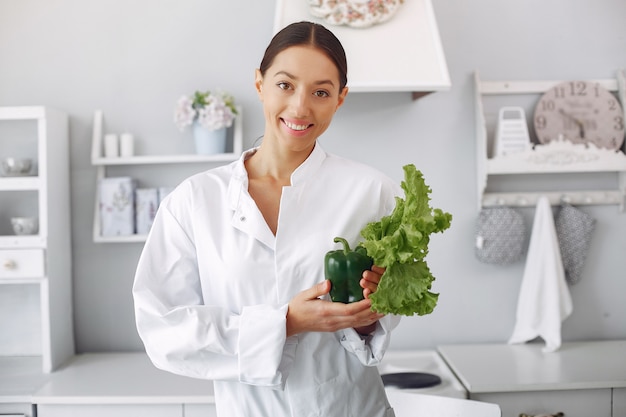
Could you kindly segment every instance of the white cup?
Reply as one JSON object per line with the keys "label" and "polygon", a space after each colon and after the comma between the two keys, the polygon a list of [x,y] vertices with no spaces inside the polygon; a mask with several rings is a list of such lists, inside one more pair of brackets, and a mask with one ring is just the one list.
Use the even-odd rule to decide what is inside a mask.
{"label": "white cup", "polygon": [[108,158],[113,157],[119,157],[119,142],[117,134],[106,134],[104,137],[104,156]]}
{"label": "white cup", "polygon": [[128,133],[123,133],[120,137],[120,157],[132,157],[134,153],[134,138],[132,134]]}
{"label": "white cup", "polygon": [[13,229],[16,235],[32,235],[38,233],[38,222],[36,217],[12,217],[11,221]]}

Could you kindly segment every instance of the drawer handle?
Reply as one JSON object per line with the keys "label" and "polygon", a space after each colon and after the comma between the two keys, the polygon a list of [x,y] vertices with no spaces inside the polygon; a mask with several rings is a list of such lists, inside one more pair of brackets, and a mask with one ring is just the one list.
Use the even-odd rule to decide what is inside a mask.
{"label": "drawer handle", "polygon": [[16,269],[17,265],[17,264],[14,260],[10,259],[6,259],[3,263],[3,265],[4,269],[8,270],[12,270]]}

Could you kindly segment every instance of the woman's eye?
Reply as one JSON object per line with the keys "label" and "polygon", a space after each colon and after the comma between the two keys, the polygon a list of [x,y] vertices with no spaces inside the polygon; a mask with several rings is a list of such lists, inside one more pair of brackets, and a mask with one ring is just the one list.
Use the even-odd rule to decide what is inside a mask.
{"label": "woman's eye", "polygon": [[288,83],[284,82],[281,82],[277,83],[277,85],[280,89],[284,90],[288,90],[290,87],[290,85]]}
{"label": "woman's eye", "polygon": [[317,97],[329,97],[330,95],[327,91],[321,90],[319,90],[314,93],[314,95]]}

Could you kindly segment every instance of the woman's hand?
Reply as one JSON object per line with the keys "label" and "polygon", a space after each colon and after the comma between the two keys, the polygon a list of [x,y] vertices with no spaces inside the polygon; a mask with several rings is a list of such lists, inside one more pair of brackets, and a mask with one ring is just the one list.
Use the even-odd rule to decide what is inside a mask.
{"label": "woman's hand", "polygon": [[[318,298],[329,293],[331,286],[330,281],[325,281],[299,293],[289,303],[287,315],[287,336],[309,331],[332,332],[347,328],[364,329],[373,325],[385,315],[371,311],[371,301],[366,298],[362,301],[347,304],[322,300]],[[377,284],[381,274],[371,271],[366,271],[361,281],[364,291],[368,295],[376,290]]]}
{"label": "woman's hand", "polygon": [[363,294],[364,298],[367,298],[376,291],[382,275],[383,275],[386,269],[375,265],[369,270],[363,271],[363,277],[360,282],[360,286],[364,289]]}
{"label": "woman's hand", "polygon": [[[368,299],[370,295],[376,292],[381,277],[384,273],[386,269],[375,265],[369,270],[363,271],[363,277],[360,282],[360,284],[363,289],[363,295],[365,299]],[[371,333],[375,330],[376,326],[376,321],[368,325],[360,327],[353,327],[357,332],[362,335],[367,335]],[[381,319],[384,315],[380,315]]]}
{"label": "woman's hand", "polygon": [[385,269],[374,265],[371,270],[364,271],[360,284],[363,289],[364,300],[348,304],[326,301],[319,298],[329,293],[332,284],[327,280],[307,290],[303,291],[294,297],[289,304],[287,315],[287,336],[309,331],[319,331],[332,332],[342,329],[351,327],[361,334],[369,334],[375,329],[377,321],[385,315],[371,311],[371,303],[368,296],[376,291],[381,277]]}

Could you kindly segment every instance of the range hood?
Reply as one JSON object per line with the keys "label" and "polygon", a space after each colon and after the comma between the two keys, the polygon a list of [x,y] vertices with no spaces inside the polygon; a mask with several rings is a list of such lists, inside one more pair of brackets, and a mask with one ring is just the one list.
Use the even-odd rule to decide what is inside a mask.
{"label": "range hood", "polygon": [[[341,41],[346,51],[348,62],[348,84],[351,92],[411,92],[415,99],[431,92],[449,90],[451,83],[431,0],[403,0],[392,17],[387,21],[366,27],[352,27],[345,25],[333,25],[320,18],[313,16],[309,0],[277,0],[274,33],[290,23],[306,20],[322,24],[331,30]],[[363,0],[353,0],[353,3],[367,3]]]}

